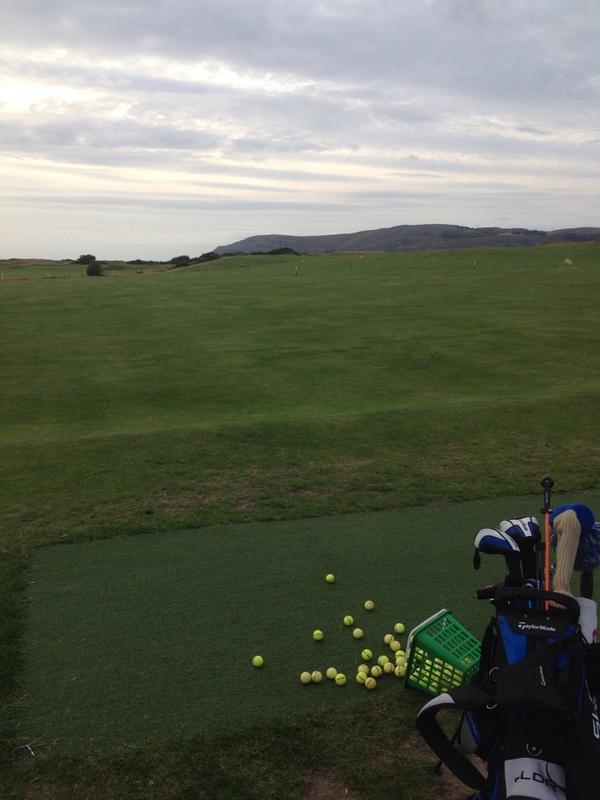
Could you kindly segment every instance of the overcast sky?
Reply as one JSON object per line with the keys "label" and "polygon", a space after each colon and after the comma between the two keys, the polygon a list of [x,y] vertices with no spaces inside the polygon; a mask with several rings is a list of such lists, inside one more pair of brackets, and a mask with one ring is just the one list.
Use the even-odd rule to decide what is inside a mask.
{"label": "overcast sky", "polygon": [[101,258],[162,258],[184,253],[195,255],[254,233],[299,234],[338,233],[402,224],[443,223],[551,228],[600,225],[600,2],[594,0],[205,0],[0,0],[0,257],[23,256],[72,257],[91,251]]}

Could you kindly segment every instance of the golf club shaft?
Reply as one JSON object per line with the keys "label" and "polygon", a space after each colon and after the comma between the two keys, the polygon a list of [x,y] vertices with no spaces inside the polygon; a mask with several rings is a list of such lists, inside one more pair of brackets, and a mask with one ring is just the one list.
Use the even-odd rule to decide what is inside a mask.
{"label": "golf club shaft", "polygon": [[[552,510],[551,505],[551,490],[554,483],[552,477],[546,476],[541,481],[541,485],[544,491],[544,505],[541,512],[544,514],[545,525],[544,548],[544,587],[545,591],[550,591],[550,514]],[[546,601],[544,605],[547,610],[548,606]]]}
{"label": "golf club shaft", "polygon": [[546,591],[550,591],[550,529],[549,512],[546,512],[545,517],[545,547],[544,578],[544,588]]}
{"label": "golf club shaft", "polygon": [[581,573],[580,578],[580,593],[582,597],[590,599],[593,597],[593,571],[589,570]]}

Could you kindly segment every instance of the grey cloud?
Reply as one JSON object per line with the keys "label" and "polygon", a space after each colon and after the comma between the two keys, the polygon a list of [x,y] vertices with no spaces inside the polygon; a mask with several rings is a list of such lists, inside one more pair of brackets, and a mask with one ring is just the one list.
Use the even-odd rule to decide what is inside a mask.
{"label": "grey cloud", "polygon": [[430,87],[464,96],[481,97],[490,92],[516,102],[525,97],[536,103],[584,92],[599,93],[589,83],[590,68],[599,68],[596,54],[600,9],[594,2],[555,0],[542,4],[513,0],[502,4],[477,0],[383,3],[349,2],[342,5],[308,0],[256,0],[215,0],[198,5],[194,0],[136,0],[112,2],[58,0],[50,5],[40,3],[9,4],[4,14],[5,35],[16,41],[45,44],[50,41],[94,53],[160,53],[178,60],[218,59],[244,70],[280,73],[340,83],[380,81],[399,86]]}
{"label": "grey cloud", "polygon": [[45,122],[7,126],[0,130],[0,149],[42,150],[77,146],[80,150],[111,149],[139,149],[210,150],[219,144],[219,138],[213,134],[205,131],[183,130],[172,127],[142,124],[131,121],[90,120],[82,119],[56,119]]}
{"label": "grey cloud", "polygon": [[56,209],[60,207],[71,208],[93,207],[115,209],[123,208],[134,209],[149,209],[169,211],[182,211],[223,210],[232,211],[261,210],[265,211],[280,210],[294,211],[309,208],[315,210],[343,208],[348,199],[319,202],[309,198],[302,201],[293,201],[276,199],[270,200],[247,200],[234,195],[209,197],[156,196],[147,194],[79,194],[75,195],[63,194],[21,194],[8,192],[3,197],[3,202],[13,205],[31,205],[37,207],[47,206]]}
{"label": "grey cloud", "polygon": [[[17,63],[12,59],[0,58],[0,68],[5,75],[15,78],[30,78],[46,81],[52,80],[79,87],[91,87],[124,93],[160,93],[184,95],[189,94],[202,96],[223,93],[222,87],[197,80],[171,79],[158,74],[133,73],[126,69],[111,68],[95,65],[92,58],[89,65],[79,63],[70,65],[35,61],[21,61]],[[228,93],[232,91],[229,86]]]}
{"label": "grey cloud", "polygon": [[328,149],[326,145],[314,139],[294,136],[285,136],[281,137],[269,136],[248,135],[234,138],[230,141],[231,150],[234,151],[254,153],[259,152],[272,154],[301,153],[318,153]]}

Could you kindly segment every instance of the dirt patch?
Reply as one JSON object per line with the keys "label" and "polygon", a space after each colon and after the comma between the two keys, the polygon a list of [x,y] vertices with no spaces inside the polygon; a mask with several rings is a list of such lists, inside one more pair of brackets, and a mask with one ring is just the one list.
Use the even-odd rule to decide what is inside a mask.
{"label": "dirt patch", "polygon": [[304,800],[358,800],[358,796],[350,792],[345,783],[336,777],[325,772],[316,772],[312,776],[309,782],[304,795]]}
{"label": "dirt patch", "polygon": [[[464,800],[473,796],[473,791],[458,779],[444,765],[439,773],[432,773],[438,762],[437,758],[422,740],[416,735],[411,737],[401,746],[400,751],[419,761],[431,769],[431,797],[442,798],[446,800]],[[475,756],[465,755],[485,776],[487,771],[485,763]]]}
{"label": "dirt patch", "polygon": [[312,498],[321,498],[329,495],[331,493],[325,489],[312,488],[306,487],[300,488],[291,488],[288,492],[289,495],[293,495],[298,496]]}
{"label": "dirt patch", "polygon": [[180,492],[176,494],[170,494],[165,490],[160,490],[151,497],[150,505],[154,502],[162,510],[166,510],[170,512],[187,511],[195,511],[203,505],[218,501],[221,499],[217,494],[210,494],[206,492],[198,491]]}
{"label": "dirt patch", "polygon": [[245,510],[253,508],[257,506],[257,501],[249,497],[239,497],[234,501],[233,506],[237,509]]}

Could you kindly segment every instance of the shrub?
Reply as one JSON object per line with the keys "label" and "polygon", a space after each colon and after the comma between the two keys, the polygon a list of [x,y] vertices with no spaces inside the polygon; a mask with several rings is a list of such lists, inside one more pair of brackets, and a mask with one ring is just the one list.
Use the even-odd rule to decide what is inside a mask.
{"label": "shrub", "polygon": [[282,247],[280,248],[272,249],[266,254],[273,255],[294,255],[299,256],[301,254],[292,248],[288,247]]}
{"label": "shrub", "polygon": [[214,252],[210,252],[204,253],[200,256],[192,259],[192,263],[203,263],[219,259],[221,257],[220,254],[213,251]]}
{"label": "shrub", "polygon": [[102,276],[103,272],[103,262],[94,261],[88,264],[86,271],[86,276]]}
{"label": "shrub", "polygon": [[75,262],[77,264],[91,264],[96,261],[96,257],[91,254],[81,254]]}

